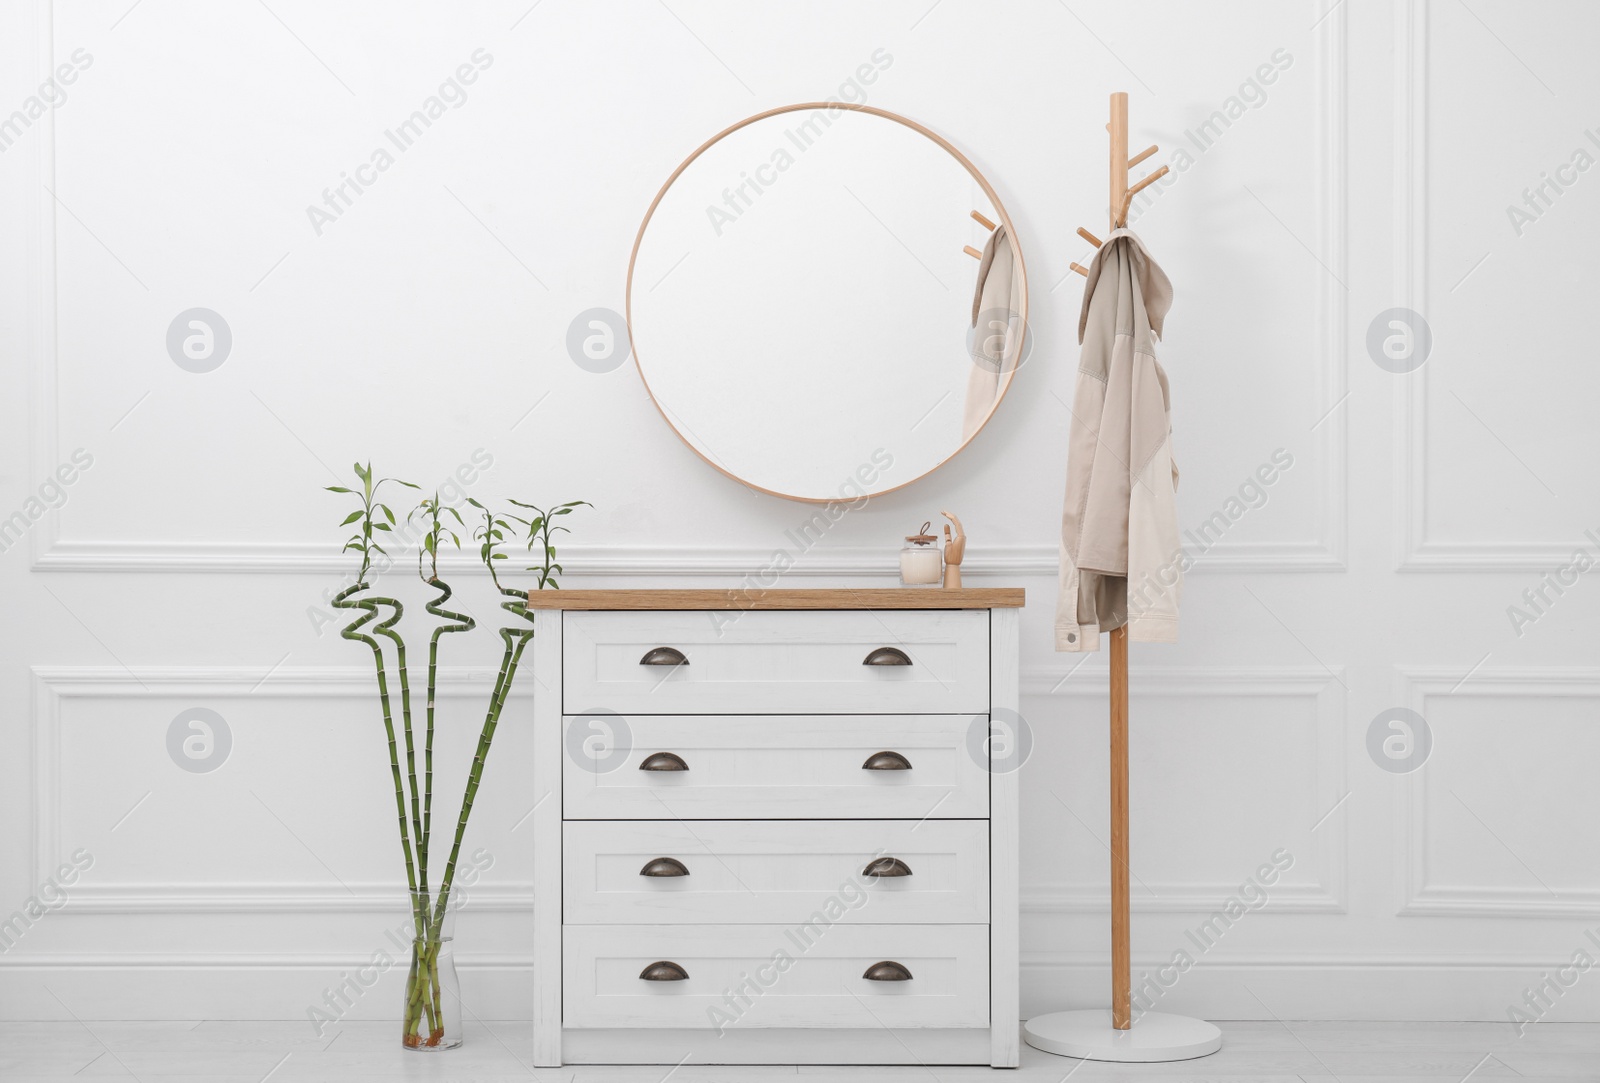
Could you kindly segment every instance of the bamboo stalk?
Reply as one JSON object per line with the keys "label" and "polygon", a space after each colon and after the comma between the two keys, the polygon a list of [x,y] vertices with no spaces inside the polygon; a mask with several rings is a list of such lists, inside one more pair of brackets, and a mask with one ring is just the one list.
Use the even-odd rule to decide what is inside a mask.
{"label": "bamboo stalk", "polygon": [[[527,644],[533,636],[533,630],[511,626],[498,629],[505,646],[496,684],[491,696],[466,786],[451,849],[433,906],[433,911],[423,945],[425,978],[413,986],[407,1012],[408,1021],[413,1019],[422,1002],[425,981],[437,990],[437,956],[442,947],[441,935],[462,843],[503,707],[509,695],[518,663]],[[530,623],[533,619],[526,608],[527,592],[502,586],[498,589],[511,600],[500,603],[502,608]],[[439,1034],[431,1034],[429,1044],[436,1044]]]}
{"label": "bamboo stalk", "polygon": [[[403,617],[403,607],[397,599],[373,596],[355,600],[354,595],[369,588],[367,577],[373,552],[384,552],[374,537],[375,530],[388,532],[395,520],[391,510],[376,500],[379,489],[389,480],[415,489],[411,483],[389,478],[374,482],[370,463],[364,468],[358,462],[353,469],[361,483],[360,493],[342,486],[328,486],[332,492],[358,495],[362,509],[349,515],[342,526],[360,521],[360,533],[346,543],[344,550],[355,549],[363,556],[356,583],[338,594],[332,603],[335,608],[359,610],[362,614],[341,631],[341,637],[367,644],[373,655],[395,789],[397,817],[406,867],[414,927],[419,938],[427,929],[426,895],[418,893],[419,855],[414,851],[422,845],[418,788],[414,757],[414,744],[404,640],[393,627]],[[393,708],[383,650],[376,637],[360,630],[379,616],[378,606],[389,605],[393,610],[391,617],[374,625],[372,631],[394,642],[400,678],[402,715],[411,795],[412,835],[407,826],[405,784],[400,775],[398,746],[394,727]],[[415,1028],[409,1013],[402,1041],[414,1045],[409,1032]],[[389,524],[377,523],[375,511],[382,511]]]}
{"label": "bamboo stalk", "polygon": [[[418,554],[418,577],[440,592],[426,607],[428,612],[451,623],[436,625],[430,638],[424,746],[424,778],[422,786],[422,815],[417,847],[419,891],[412,904],[424,914],[423,937],[414,941],[406,988],[406,1010],[402,1035],[403,1043],[413,1046],[424,1044],[417,1029],[425,1016],[430,1034],[425,1044],[436,1045],[443,1034],[443,1006],[437,966],[438,938],[429,938],[431,907],[429,864],[433,781],[433,746],[435,733],[439,638],[446,633],[472,630],[476,623],[471,617],[444,609],[442,604],[452,596],[451,588],[438,578],[437,555],[439,545],[446,535],[459,547],[459,538],[442,523],[441,509],[449,512],[460,524],[461,516],[452,508],[444,508],[436,490],[431,499],[424,499],[407,520],[421,511],[430,521]],[[424,572],[424,556],[432,558],[431,570]],[[408,753],[411,752],[411,735],[408,731]],[[370,477],[370,467],[362,481]],[[364,525],[363,540],[368,533]]]}
{"label": "bamboo stalk", "polygon": [[[363,614],[341,631],[341,638],[367,644],[373,653],[383,719],[388,742],[392,775],[395,787],[398,820],[409,888],[414,898],[417,890],[417,874],[411,840],[408,834],[403,780],[401,776],[392,709],[381,645],[371,636],[359,630],[378,617],[378,599],[354,599],[353,595],[368,588],[368,584],[362,580],[338,594],[331,603],[333,608],[360,610]],[[420,934],[424,927],[422,916],[413,902],[413,914]]]}
{"label": "bamboo stalk", "polygon": [[[433,925],[439,927],[446,909],[461,846],[502,710],[507,700],[522,653],[534,634],[532,628],[522,629],[511,626],[498,629],[505,645],[499,677],[488,709],[467,783],[456,829],[434,910]],[[503,609],[531,623],[531,616],[526,608],[527,592],[502,586],[499,590],[511,600],[500,603]]]}
{"label": "bamboo stalk", "polygon": [[[430,907],[428,870],[429,846],[431,839],[431,813],[433,765],[433,746],[435,731],[438,646],[440,637],[446,634],[471,631],[477,626],[473,617],[444,609],[444,603],[452,597],[452,589],[435,575],[425,580],[441,593],[424,607],[431,614],[453,622],[436,626],[430,638],[426,709],[425,758],[425,774],[422,837],[419,859],[424,907]],[[422,1009],[429,1019],[429,1044],[437,1044],[443,1034],[442,997],[437,967],[437,956],[442,947],[442,923],[430,943],[425,937],[422,946],[425,965],[418,974],[414,952],[414,969],[407,982],[422,982],[421,989],[428,994],[422,1001]],[[408,988],[415,994],[419,987],[408,983]]]}
{"label": "bamboo stalk", "polygon": [[[373,631],[388,638],[394,643],[401,691],[401,707],[411,811],[412,837],[418,842],[420,862],[420,846],[423,836],[421,814],[421,798],[416,767],[415,748],[405,644],[401,634],[393,628],[403,617],[404,607],[398,599],[372,596],[371,601],[392,606],[393,612],[389,618],[375,625]],[[426,877],[420,877],[416,889],[427,892]]]}
{"label": "bamboo stalk", "polygon": [[420,876],[425,892],[428,884],[428,856],[431,837],[431,811],[433,764],[433,744],[435,731],[438,643],[441,636],[456,632],[467,632],[475,629],[477,623],[470,615],[460,614],[443,608],[454,592],[436,573],[425,581],[441,593],[424,607],[428,613],[452,622],[436,626],[430,639],[426,708],[425,761],[425,777],[422,834],[422,844],[420,848]]}
{"label": "bamboo stalk", "polygon": [[[423,1009],[424,998],[430,994],[438,1001],[437,957],[442,947],[442,926],[447,911],[460,849],[499,716],[524,645],[533,629],[512,626],[499,629],[505,648],[499,674],[488,705],[473,764],[470,770],[451,850],[421,945],[413,950],[422,952],[421,971],[408,990],[405,1038],[408,1043]],[[480,555],[497,590],[512,600],[501,602],[502,607],[530,624],[532,620],[526,609],[526,592],[501,586],[493,562],[504,557],[494,551],[510,527],[475,499],[468,501],[485,512]],[[436,1024],[431,1028],[427,1043],[434,1046],[442,1036],[442,1029]]]}

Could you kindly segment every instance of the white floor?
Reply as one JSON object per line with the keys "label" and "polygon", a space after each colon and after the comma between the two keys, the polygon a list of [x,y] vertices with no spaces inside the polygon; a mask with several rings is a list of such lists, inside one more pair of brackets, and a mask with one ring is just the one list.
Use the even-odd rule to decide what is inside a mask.
{"label": "white floor", "polygon": [[399,1048],[393,1024],[353,1023],[315,1038],[308,1022],[204,1022],[0,1023],[0,1081],[22,1083],[119,1076],[151,1083],[173,1079],[247,1083],[388,1078],[493,1083],[512,1079],[585,1083],[675,1083],[759,1083],[776,1080],[812,1081],[1058,1083],[1070,1077],[1076,1083],[1149,1077],[1168,1083],[1185,1080],[1307,1081],[1460,1083],[1464,1081],[1526,1077],[1544,1081],[1600,1081],[1600,1024],[1538,1024],[1519,1039],[1509,1023],[1224,1022],[1224,1050],[1199,1061],[1149,1066],[1116,1066],[1056,1058],[1025,1047],[1021,1070],[1000,1074],[984,1068],[909,1067],[903,1068],[604,1067],[531,1069],[531,1025],[524,1023],[471,1024],[462,1048],[439,1054],[413,1054]]}

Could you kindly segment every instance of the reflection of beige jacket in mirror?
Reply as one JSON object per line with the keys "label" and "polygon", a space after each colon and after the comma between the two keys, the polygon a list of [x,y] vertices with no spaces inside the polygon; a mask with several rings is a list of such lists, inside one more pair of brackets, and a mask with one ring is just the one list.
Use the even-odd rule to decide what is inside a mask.
{"label": "reflection of beige jacket in mirror", "polygon": [[1079,329],[1081,347],[1069,448],[1055,633],[1057,651],[1098,650],[1100,632],[1127,625],[1130,641],[1176,641],[1183,569],[1187,563],[1181,549],[1175,503],[1178,474],[1172,455],[1168,383],[1153,350],[1172,300],[1171,284],[1134,234],[1124,228],[1111,233],[1089,268]]}
{"label": "reflection of beige jacket in mirror", "polygon": [[1016,356],[1020,336],[1025,333],[1021,321],[1020,278],[1016,272],[1014,255],[1006,227],[1002,223],[992,231],[982,253],[976,278],[971,316],[972,340],[969,352],[972,360],[963,416],[963,440],[971,437],[984,423],[995,404],[1004,394],[1019,360]]}

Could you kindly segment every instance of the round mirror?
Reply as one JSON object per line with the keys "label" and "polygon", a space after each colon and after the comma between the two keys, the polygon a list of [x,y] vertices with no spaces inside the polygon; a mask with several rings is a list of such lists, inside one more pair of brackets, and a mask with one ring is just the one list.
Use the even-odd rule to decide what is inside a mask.
{"label": "round mirror", "polygon": [[994,412],[1026,354],[1026,279],[1012,224],[990,185],[951,144],[910,120],[866,106],[824,103],[788,106],[741,121],[702,145],[670,176],[644,217],[630,262],[626,305],[634,357],[651,396],[678,435],[714,467],[752,487],[791,499],[821,502],[889,492],[924,476],[959,452]]}

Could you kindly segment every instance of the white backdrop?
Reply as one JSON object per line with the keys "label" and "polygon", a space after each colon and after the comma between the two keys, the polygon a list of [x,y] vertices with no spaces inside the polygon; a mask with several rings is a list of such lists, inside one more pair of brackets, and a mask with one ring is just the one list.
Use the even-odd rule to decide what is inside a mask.
{"label": "white backdrop", "polygon": [[[968,524],[970,582],[1025,584],[1024,703],[1034,745],[1023,775],[1023,1010],[1092,1005],[1106,998],[1105,659],[1054,655],[1048,636],[1080,295],[1078,225],[1104,230],[1106,94],[1130,91],[1135,147],[1158,141],[1173,172],[1134,213],[1177,288],[1163,358],[1172,380],[1182,519],[1196,547],[1180,644],[1133,649],[1135,980],[1186,950],[1200,963],[1160,996],[1160,1007],[1213,1017],[1497,1018],[1582,949],[1600,958],[1597,639],[1600,589],[1583,574],[1600,548],[1593,405],[1600,381],[1584,327],[1600,213],[1600,94],[1590,57],[1600,10],[1578,3],[1231,2],[575,3],[436,5],[12,0],[0,28],[0,318],[7,392],[0,403],[0,575],[8,616],[0,630],[0,917],[47,896],[0,944],[0,1009],[7,1018],[299,1018],[345,975],[392,951],[401,868],[367,655],[326,626],[324,599],[351,570],[329,485],[369,456],[381,471],[486,497],[593,501],[573,522],[568,585],[735,584],[791,553],[788,585],[888,582],[900,537],[946,508]],[[566,341],[580,312],[621,309],[626,260],[642,212],[669,170],[712,132],[769,106],[839,94],[908,115],[947,136],[992,180],[1016,221],[1032,284],[1034,352],[992,425],[950,467],[795,541],[814,508],[749,493],[696,459],[656,414],[631,364],[579,366]],[[529,772],[525,699],[501,731],[468,842],[480,869],[460,941],[469,1003],[480,1017],[528,1016]],[[456,791],[497,647],[485,634],[453,648],[439,791]],[[1425,717],[1432,749],[1414,772],[1368,748],[1369,723],[1397,706]],[[1280,849],[1293,867],[1223,934],[1190,936]],[[191,771],[167,747],[173,722],[196,708],[216,712],[228,737]],[[199,307],[214,339],[207,359],[169,351],[169,327]],[[1585,976],[1548,1010],[1550,1019],[1600,1018],[1600,977]],[[398,974],[351,1006],[351,1016],[394,1015]],[[869,87],[849,81],[880,50],[891,59]],[[480,618],[492,612],[483,580],[462,583]]]}

